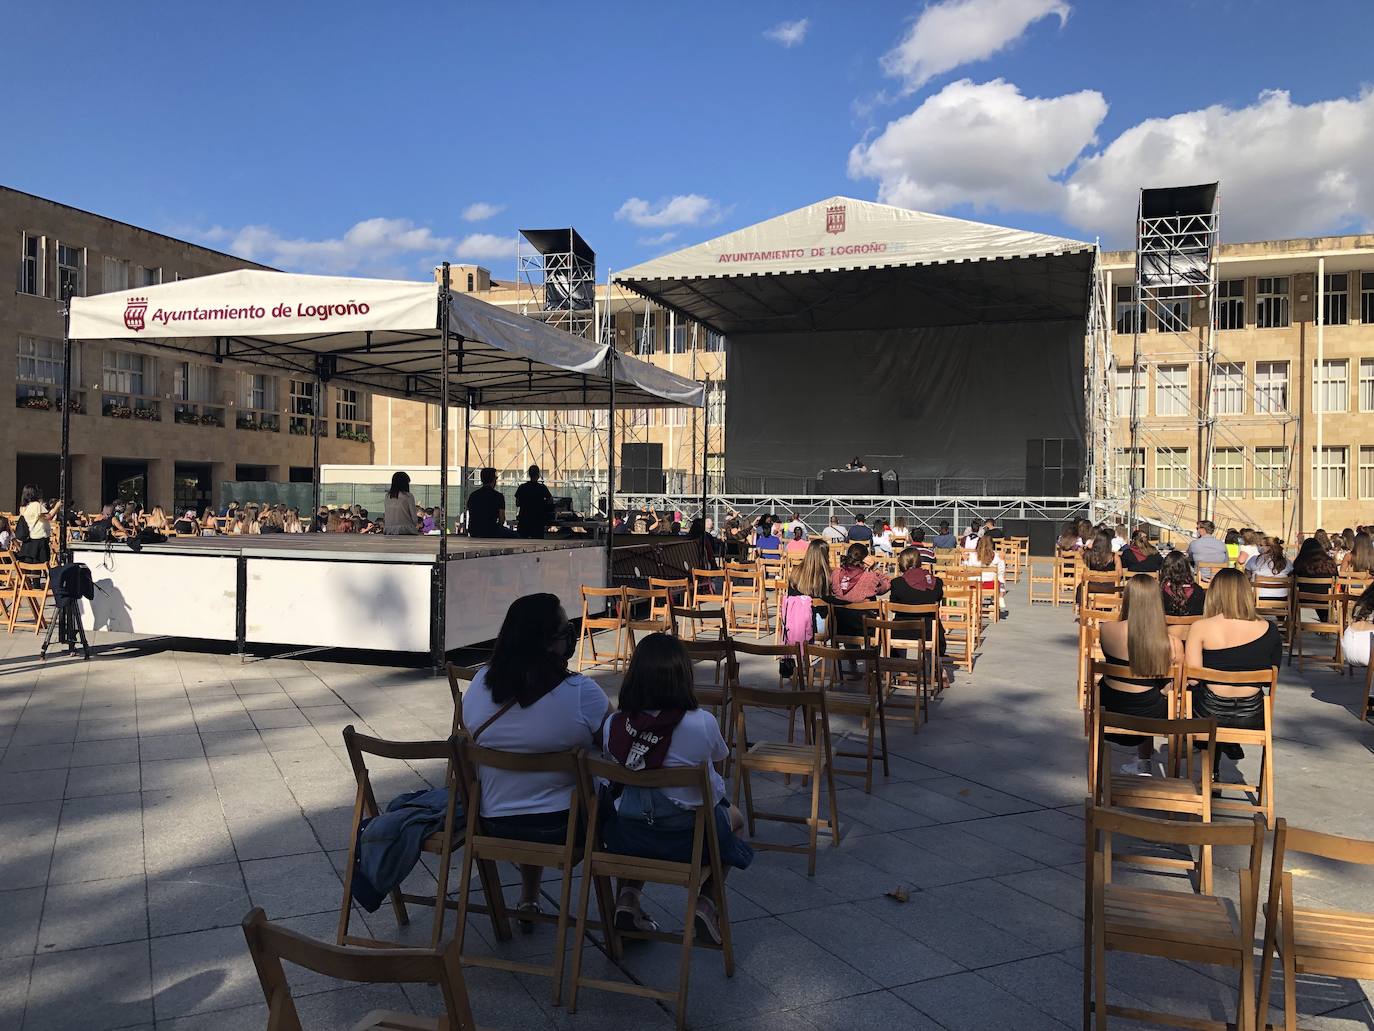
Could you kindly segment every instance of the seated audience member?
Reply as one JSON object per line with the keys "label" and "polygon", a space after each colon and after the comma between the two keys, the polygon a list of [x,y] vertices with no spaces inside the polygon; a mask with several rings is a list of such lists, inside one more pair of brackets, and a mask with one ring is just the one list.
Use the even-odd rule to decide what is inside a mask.
{"label": "seated audience member", "polygon": [[1227,530],[1223,540],[1227,553],[1228,561],[1234,566],[1237,562],[1240,556],[1240,551],[1241,541],[1239,531],[1233,527]]}
{"label": "seated audience member", "polygon": [[339,533],[343,532],[343,522],[339,514],[334,511],[330,511],[324,526],[324,532],[329,533]]}
{"label": "seated audience member", "polygon": [[1076,538],[1076,549],[1081,550],[1090,547],[1095,536],[1095,528],[1089,520],[1083,518],[1076,520],[1074,527]]}
{"label": "seated audience member", "polygon": [[[1296,578],[1332,580],[1339,574],[1338,564],[1321,542],[1320,536],[1315,535],[1303,542],[1293,562],[1293,574]],[[1318,621],[1326,622],[1330,611],[1325,608],[1313,609]],[[1318,534],[1325,535],[1319,529]]]}
{"label": "seated audience member", "polygon": [[194,509],[188,509],[183,513],[182,517],[176,520],[173,525],[174,531],[179,535],[194,535],[197,531],[196,515]]}
{"label": "seated audience member", "polygon": [[107,504],[102,507],[100,515],[87,526],[85,537],[86,542],[97,543],[105,542],[113,539],[121,539],[126,536],[126,529],[115,514],[115,505]]}
{"label": "seated audience member", "polygon": [[[828,600],[830,595],[830,576],[828,546],[822,539],[808,542],[807,548],[800,561],[794,563],[788,573],[787,598],[780,621],[784,624],[784,643],[801,644],[813,638],[792,633],[788,628],[797,625],[796,621],[788,622],[786,609],[793,604],[791,599],[803,599],[802,604],[810,608],[812,600],[821,601]],[[812,609],[811,636],[823,636],[826,631],[824,617],[815,613]],[[802,621],[799,626],[806,627],[806,623]]]}
{"label": "seated audience member", "polygon": [[1240,531],[1240,543],[1238,551],[1237,566],[1244,569],[1250,560],[1258,555],[1264,546],[1265,536],[1260,532],[1250,528],[1245,528]]}
{"label": "seated audience member", "polygon": [[283,516],[277,511],[274,508],[266,513],[261,523],[260,533],[265,535],[270,534],[279,534],[285,532],[285,526]]}
{"label": "seated audience member", "polygon": [[431,534],[437,532],[437,528],[435,518],[435,508],[425,508],[419,520],[418,526],[420,534]]}
{"label": "seated audience member", "polygon": [[932,540],[932,546],[934,549],[945,550],[952,549],[957,546],[957,541],[955,536],[951,531],[950,523],[946,521],[942,521],[939,525],[938,532]]}
{"label": "seated audience member", "polygon": [[1226,544],[1214,535],[1215,525],[1211,520],[1200,520],[1197,524],[1197,536],[1188,544],[1187,555],[1194,564],[1202,563],[1225,565],[1231,561]]}
{"label": "seated audience member", "polygon": [[826,527],[822,531],[821,535],[827,542],[834,543],[841,543],[848,539],[845,529],[839,525],[839,516],[831,516]]}
{"label": "seated audience member", "polygon": [[484,467],[480,473],[481,486],[470,495],[467,501],[468,533],[470,537],[480,539],[513,538],[517,535],[505,523],[505,497],[496,487],[496,471],[494,467]]}
{"label": "seated audience member", "polygon": [[[1159,572],[1159,586],[1163,608],[1166,616],[1193,616],[1202,614],[1205,606],[1205,590],[1196,583],[1192,565],[1185,554],[1173,549],[1165,556]],[[1176,636],[1187,636],[1181,630]]]}
{"label": "seated audience member", "polygon": [[1078,550],[1081,545],[1076,522],[1069,522],[1056,539],[1056,552],[1062,554]]}
{"label": "seated audience member", "polygon": [[1355,534],[1353,528],[1346,527],[1340,534],[1332,536],[1332,557],[1339,565],[1343,563],[1345,559],[1353,550]]}
{"label": "seated audience member", "polygon": [[925,540],[925,533],[923,529],[918,528],[910,532],[910,547],[918,551],[924,563],[933,563],[935,559],[935,548]]}
{"label": "seated audience member", "polygon": [[[1099,623],[1101,649],[1105,661],[1110,664],[1129,667],[1132,676],[1121,679],[1102,677],[1098,684],[1099,698],[1104,710],[1126,716],[1155,719],[1169,718],[1169,702],[1165,692],[1171,685],[1170,667],[1182,659],[1183,648],[1179,640],[1167,632],[1160,592],[1154,579],[1138,574],[1130,578],[1124,587],[1120,620],[1104,620]],[[1119,745],[1137,745],[1137,760],[1121,767],[1121,772],[1146,776],[1152,775],[1153,740],[1136,735],[1114,734],[1108,738]]]}
{"label": "seated audience member", "polygon": [[1367,532],[1361,531],[1354,534],[1351,547],[1349,551],[1340,562],[1339,569],[1341,574],[1374,574],[1374,541]]}
{"label": "seated audience member", "polygon": [[[575,631],[556,595],[534,594],[516,599],[508,609],[488,664],[478,672],[462,699],[463,722],[479,746],[518,753],[544,753],[594,747],[611,708],[603,691],[591,678],[569,671],[568,662],[575,650]],[[534,842],[561,844],[566,839],[570,796],[576,778],[554,773],[521,773],[482,767],[478,772],[481,788],[481,820],[485,834]],[[537,913],[541,866],[523,865],[517,915]],[[521,926],[528,933],[533,923],[527,920]]]}
{"label": "seated audience member", "polygon": [[892,538],[893,539],[892,529],[885,521],[875,535],[873,542],[874,553],[889,556],[893,554]]}
{"label": "seated audience member", "polygon": [[792,528],[792,537],[786,544],[786,555],[795,557],[802,556],[807,552],[810,543],[805,536],[803,526],[797,525]]}
{"label": "seated audience member", "polygon": [[[1190,627],[1185,646],[1186,661],[1189,666],[1232,672],[1276,668],[1281,664],[1283,642],[1276,626],[1256,613],[1252,587],[1242,572],[1232,569],[1218,571],[1208,587],[1203,618]],[[1218,726],[1242,729],[1261,729],[1264,725],[1263,692],[1259,685],[1252,686],[1190,682],[1195,717],[1216,719]],[[1239,744],[1222,744],[1218,751],[1236,762],[1245,756]]]}
{"label": "seated audience member", "polygon": [[[1283,541],[1276,537],[1266,537],[1264,541],[1264,548],[1246,563],[1244,571],[1253,579],[1258,576],[1269,577],[1290,577],[1293,572],[1293,564],[1287,559]],[[1289,587],[1266,587],[1258,589],[1258,597],[1265,600],[1284,599],[1289,596]]]}
{"label": "seated audience member", "polygon": [[1117,524],[1114,528],[1111,544],[1113,552],[1119,553],[1125,549],[1129,542],[1127,536],[1127,531],[1125,526],[1121,524]]}
{"label": "seated audience member", "polygon": [[213,534],[218,533],[218,524],[212,509],[207,507],[202,516],[200,522],[200,530],[202,535]]}
{"label": "seated audience member", "polygon": [[[866,546],[859,543],[852,543],[842,557],[838,566],[830,575],[830,597],[836,602],[835,611],[836,633],[843,636],[861,637],[863,633],[863,613],[848,611],[847,603],[873,601],[890,590],[890,578],[872,565],[873,561]],[[850,676],[857,679],[857,664],[850,662]]]}
{"label": "seated audience member", "polygon": [[152,509],[147,518],[145,524],[145,528],[164,534],[168,532],[171,527],[171,522],[167,517],[162,506],[156,505]]}
{"label": "seated audience member", "polygon": [[[924,566],[924,557],[914,545],[903,550],[898,557],[898,567],[899,575],[891,580],[889,599],[893,604],[908,605],[936,605],[944,598],[943,581]],[[900,613],[893,616],[895,620],[916,620],[922,624],[922,636],[927,633],[932,617],[916,616]],[[946,645],[942,627],[936,618],[936,631],[939,655],[946,655]],[[948,687],[951,672],[941,663],[940,673],[942,683]]]}
{"label": "seated audience member", "polygon": [[771,516],[764,516],[759,523],[754,535],[754,547],[758,553],[779,553],[783,547],[781,541],[774,531]]}
{"label": "seated audience member", "polygon": [[295,534],[299,534],[303,532],[303,528],[299,513],[295,508],[291,508],[287,512],[284,518],[284,525],[286,533]]}
{"label": "seated audience member", "polygon": [[978,542],[981,538],[980,529],[980,525],[977,520],[971,521],[967,530],[962,536],[960,542],[963,549],[970,552],[976,549]]}
{"label": "seated audience member", "polygon": [[984,536],[979,538],[975,548],[969,552],[964,565],[982,568],[981,580],[984,591],[996,589],[999,608],[1004,615],[1007,611],[1005,584],[1005,562],[1001,554],[996,550],[995,541],[991,536]]}
{"label": "seated audience member", "polygon": [[1374,630],[1374,584],[1365,589],[1353,605],[1350,616],[1351,621],[1342,634],[1342,652],[1346,661],[1353,666],[1369,667],[1371,650],[1370,643]]}
{"label": "seated audience member", "polygon": [[1151,546],[1147,531],[1139,528],[1132,536],[1130,544],[1119,552],[1119,560],[1124,569],[1133,573],[1143,573],[1158,572],[1163,563],[1163,557],[1157,548]]}
{"label": "seated audience member", "polygon": [[874,539],[874,534],[871,528],[867,525],[865,514],[857,513],[854,517],[854,523],[847,531],[846,539],[853,542],[870,546]]}
{"label": "seated audience member", "polygon": [[[620,689],[617,710],[605,721],[600,744],[610,759],[631,771],[705,767],[712,798],[704,799],[699,790],[626,788],[617,799],[603,791],[601,805],[610,807],[601,831],[603,848],[612,853],[678,863],[692,863],[696,811],[709,805],[719,842],[723,876],[731,867],[748,868],[754,851],[738,837],[744,823],[742,815],[725,799],[725,783],[719,771],[729,752],[714,715],[700,706],[695,695],[693,663],[680,641],[664,633],[653,633],[637,644]],[[643,880],[624,880],[617,885],[614,919],[620,930],[657,930],[657,925],[642,909]],[[721,942],[718,914],[704,884],[695,910],[696,934],[717,945]]]}
{"label": "seated audience member", "polygon": [[1331,536],[1323,528],[1318,528],[1314,533],[1312,538],[1318,543],[1323,553],[1329,556],[1334,556],[1336,550],[1336,546]]}
{"label": "seated audience member", "polygon": [[738,512],[731,511],[725,523],[724,532],[725,553],[727,557],[736,558],[746,557],[750,531],[744,525],[743,520]]}
{"label": "seated audience member", "polygon": [[897,515],[891,528],[891,532],[890,536],[893,547],[905,547],[910,539],[910,533],[905,516]]}
{"label": "seated audience member", "polygon": [[8,516],[0,515],[0,551],[7,552],[11,549],[11,545],[14,540],[10,522]]}
{"label": "seated audience member", "polygon": [[410,478],[406,472],[398,470],[393,475],[384,502],[383,517],[386,523],[388,535],[413,535],[417,533],[417,506],[410,489]]}

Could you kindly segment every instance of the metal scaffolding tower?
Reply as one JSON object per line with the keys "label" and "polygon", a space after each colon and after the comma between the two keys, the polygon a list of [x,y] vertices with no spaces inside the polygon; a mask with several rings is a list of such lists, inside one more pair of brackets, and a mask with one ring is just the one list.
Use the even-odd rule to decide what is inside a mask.
{"label": "metal scaffolding tower", "polygon": [[[1244,365],[1227,362],[1216,347],[1219,218],[1218,183],[1139,191],[1135,275],[1129,302],[1116,301],[1114,331],[1131,333],[1130,450],[1116,478],[1128,491],[1128,517],[1132,524],[1144,520],[1182,532],[1201,519],[1222,519],[1238,526],[1255,525],[1243,502],[1260,490],[1281,492],[1286,532],[1295,517],[1295,496],[1291,484],[1292,443],[1288,432],[1296,417],[1264,403]],[[1280,425],[1288,464],[1277,476],[1268,467],[1259,474],[1240,428],[1257,424]],[[1218,480],[1217,451],[1240,456],[1240,483],[1231,482],[1238,468],[1228,463],[1226,483]],[[1147,445],[1156,448],[1155,477],[1147,487],[1144,456]],[[1180,448],[1178,430],[1187,426],[1191,445]],[[1155,404],[1152,415],[1145,388],[1153,381]],[[1176,461],[1180,450],[1195,453],[1196,461]],[[1170,454],[1172,464],[1161,462],[1161,453]],[[1245,398],[1256,398],[1253,413]],[[1167,468],[1168,483],[1158,482]],[[1246,478],[1257,486],[1244,488]],[[1113,455],[1119,467],[1123,456]]]}

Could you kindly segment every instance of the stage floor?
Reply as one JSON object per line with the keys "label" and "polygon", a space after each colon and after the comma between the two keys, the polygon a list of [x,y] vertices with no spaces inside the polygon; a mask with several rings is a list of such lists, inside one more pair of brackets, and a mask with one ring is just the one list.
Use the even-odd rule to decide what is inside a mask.
{"label": "stage floor", "polygon": [[[437,535],[388,536],[377,534],[270,534],[244,536],[176,537],[163,544],[142,546],[141,553],[210,556],[310,559],[336,561],[371,561],[433,563],[437,559],[439,540]],[[532,540],[520,539],[474,539],[464,536],[451,536],[448,540],[449,561],[527,554],[604,546],[601,542],[586,538]],[[108,546],[104,543],[73,542],[72,549],[79,552],[102,552]],[[126,544],[115,542],[112,547],[116,555],[131,553]]]}

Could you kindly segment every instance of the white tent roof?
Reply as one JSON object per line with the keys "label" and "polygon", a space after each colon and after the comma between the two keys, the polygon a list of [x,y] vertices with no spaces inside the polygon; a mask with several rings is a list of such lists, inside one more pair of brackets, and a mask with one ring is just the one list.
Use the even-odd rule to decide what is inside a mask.
{"label": "white tent roof", "polygon": [[[615,273],[614,280],[657,302],[727,333],[827,329],[862,318],[881,325],[947,324],[1079,316],[1086,302],[1085,268],[1090,266],[1094,245],[1074,240],[836,196]],[[989,281],[998,280],[993,305],[975,305],[974,298],[988,300]],[[1048,282],[1067,271],[1072,281]],[[908,303],[894,306],[894,290]],[[998,267],[968,270],[970,263]],[[1052,305],[1044,299],[1061,292]]]}
{"label": "white tent roof", "polygon": [[[442,345],[439,284],[294,274],[246,269],[138,289],[72,299],[70,331],[72,339],[135,339],[161,348],[218,359],[232,359],[312,378],[319,367],[331,381],[351,383],[382,394],[439,402],[442,395]],[[477,408],[606,408],[610,395],[605,363],[609,348],[461,293],[450,293],[449,399],[459,405],[470,394]],[[616,403],[622,407],[702,406],[705,397],[701,384],[616,352]]]}

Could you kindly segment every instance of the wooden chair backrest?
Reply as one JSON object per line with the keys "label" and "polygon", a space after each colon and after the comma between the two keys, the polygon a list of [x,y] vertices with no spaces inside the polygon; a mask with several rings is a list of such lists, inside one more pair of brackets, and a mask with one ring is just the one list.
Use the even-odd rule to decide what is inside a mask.
{"label": "wooden chair backrest", "polygon": [[1090,799],[1085,808],[1088,832],[1086,836],[1089,850],[1093,851],[1096,834],[1122,834],[1142,841],[1187,846],[1214,846],[1251,847],[1249,865],[1258,873],[1265,828],[1263,817],[1257,815],[1250,821],[1204,823],[1162,819],[1144,816],[1118,809],[1109,809],[1093,806]]}
{"label": "wooden chair backrest", "polygon": [[1327,607],[1331,604],[1336,602],[1337,589],[1335,579],[1323,577],[1310,577],[1294,576],[1293,581],[1296,600],[1303,602],[1311,602],[1316,603],[1316,607]]}
{"label": "wooden chair backrest", "polygon": [[1183,676],[1186,681],[1195,681],[1232,686],[1256,687],[1264,690],[1266,695],[1272,700],[1276,694],[1278,670],[1273,667],[1243,671],[1224,671],[1203,667],[1185,666]]}
{"label": "wooden chair backrest", "polygon": [[1166,615],[1165,618],[1166,627],[1171,626],[1190,626],[1203,618],[1203,615],[1182,615],[1178,616]]}
{"label": "wooden chair backrest", "polygon": [[726,590],[726,572],[722,570],[692,568],[691,573],[693,594],[699,597],[723,598]]}
{"label": "wooden chair backrest", "polygon": [[38,595],[46,593],[49,585],[50,567],[42,563],[28,563],[16,560],[13,565],[19,579],[18,590],[21,595]]}
{"label": "wooden chair backrest", "polygon": [[669,621],[670,633],[681,639],[680,621],[685,621],[694,626],[698,623],[717,624],[719,637],[723,639],[728,637],[726,615],[724,609],[710,609],[682,608],[671,604]]}
{"label": "wooden chair backrest", "polygon": [[446,1013],[437,1026],[439,1031],[476,1031],[454,939],[444,951],[406,948],[382,949],[341,946],[320,942],[270,922],[261,908],[257,906],[246,915],[241,925],[268,1007],[269,1031],[301,1031],[301,1026],[282,961],[331,978],[358,983],[391,984],[433,984],[439,987]]}
{"label": "wooden chair backrest", "polygon": [[445,664],[452,698],[455,704],[461,708],[463,684],[470,684],[477,674],[483,667],[482,665],[472,666],[464,666],[449,662]]}

